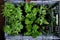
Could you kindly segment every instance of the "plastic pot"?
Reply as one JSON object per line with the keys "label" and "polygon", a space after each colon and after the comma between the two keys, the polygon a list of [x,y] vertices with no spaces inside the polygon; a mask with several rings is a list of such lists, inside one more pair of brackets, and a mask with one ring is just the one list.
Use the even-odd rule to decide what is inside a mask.
{"label": "plastic pot", "polygon": [[[5,33],[5,38],[6,38],[6,40],[35,40],[36,39],[36,40],[48,40],[48,39],[54,39],[53,35],[44,36],[44,35],[39,36],[37,38],[32,38],[31,36],[23,36],[19,34],[19,35],[16,36],[8,35]],[[26,2],[30,2],[31,1],[31,2],[37,3],[35,5],[38,5],[38,4],[41,5],[44,4],[45,6],[47,3],[48,5],[52,5],[57,2],[56,1],[54,2],[53,1],[49,1],[49,2],[48,1],[43,1],[43,2],[42,1],[31,1],[31,0],[25,0]],[[18,1],[16,2],[15,3],[19,3]],[[14,2],[13,2],[14,3]],[[56,38],[57,38],[57,37]]]}

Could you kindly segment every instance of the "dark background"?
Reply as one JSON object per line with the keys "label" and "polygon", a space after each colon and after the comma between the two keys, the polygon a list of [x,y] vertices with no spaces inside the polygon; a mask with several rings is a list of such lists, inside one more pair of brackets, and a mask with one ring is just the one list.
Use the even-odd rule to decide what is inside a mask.
{"label": "dark background", "polygon": [[0,0],[0,40],[4,40],[4,32],[3,31],[4,19],[1,13],[2,13],[2,8],[3,10],[2,4],[3,6],[4,2],[3,0]]}

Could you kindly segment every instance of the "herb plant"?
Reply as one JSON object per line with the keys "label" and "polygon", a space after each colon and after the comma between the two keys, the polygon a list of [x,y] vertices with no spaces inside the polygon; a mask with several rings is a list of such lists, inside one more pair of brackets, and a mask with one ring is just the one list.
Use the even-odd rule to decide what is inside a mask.
{"label": "herb plant", "polygon": [[[43,25],[48,25],[49,23],[45,17],[46,17],[47,13],[46,10],[47,12],[47,7],[42,5],[38,6],[40,7],[35,7],[34,3],[22,3],[16,7],[15,6],[14,4],[10,3],[5,3],[4,9],[3,10],[3,14],[6,20],[5,19],[6,23],[4,29],[5,32],[10,35],[13,34],[11,35],[15,35],[20,34],[18,33],[23,31],[21,30],[24,30],[23,35],[36,37],[43,34],[44,29],[45,31],[45,26]],[[41,29],[41,27],[42,27],[42,28]]]}
{"label": "herb plant", "polygon": [[4,31],[8,34],[13,34],[14,35],[18,34],[19,31],[20,33],[22,28],[23,30],[23,26],[21,22],[23,20],[24,16],[22,15],[22,11],[19,7],[15,7],[12,3],[5,3],[5,4],[4,8],[3,13],[6,19],[5,22],[6,20],[6,26],[5,24]]}

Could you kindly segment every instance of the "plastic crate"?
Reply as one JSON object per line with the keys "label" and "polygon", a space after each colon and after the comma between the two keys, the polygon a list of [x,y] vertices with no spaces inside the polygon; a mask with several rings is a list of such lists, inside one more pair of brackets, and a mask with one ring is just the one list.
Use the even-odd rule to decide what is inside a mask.
{"label": "plastic crate", "polygon": [[[53,16],[54,15],[56,16],[57,14],[56,20],[58,21],[56,21],[58,24],[57,23],[55,27],[53,27],[54,25],[51,25],[51,27],[49,27],[49,33],[44,35],[38,36],[37,38],[33,38],[30,36],[24,36],[20,35],[16,36],[8,36],[6,33],[5,36],[6,40],[59,40],[60,38],[60,10],[59,12],[60,8],[60,3],[59,5],[60,1],[30,1],[36,3],[35,5],[51,5],[50,9],[51,8],[54,9],[54,13],[52,11],[51,15]],[[20,3],[21,2],[25,2],[23,1],[9,1],[12,2],[14,4]],[[53,32],[56,32],[54,34],[50,34]],[[56,11],[57,10],[59,11]]]}

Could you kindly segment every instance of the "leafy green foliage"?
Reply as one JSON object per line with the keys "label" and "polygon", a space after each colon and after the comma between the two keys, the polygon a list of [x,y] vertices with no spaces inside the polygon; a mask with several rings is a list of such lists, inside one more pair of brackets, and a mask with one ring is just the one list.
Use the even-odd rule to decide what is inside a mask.
{"label": "leafy green foliage", "polygon": [[7,34],[11,34],[15,35],[19,33],[17,32],[21,32],[21,29],[23,29],[23,26],[21,22],[23,20],[24,16],[22,16],[22,11],[18,6],[17,8],[11,3],[5,3],[5,7],[4,8],[3,13],[6,19],[6,24],[4,28],[4,30]]}
{"label": "leafy green foliage", "polygon": [[32,26],[33,25],[29,24],[27,26],[26,24],[26,29],[27,31],[23,34],[28,36],[31,35]]}
{"label": "leafy green foliage", "polygon": [[[36,24],[43,25],[43,24],[49,24],[45,18],[45,16],[47,13],[46,13],[46,7],[45,6],[42,6],[39,9],[34,7],[34,5],[31,4],[27,4],[26,2],[24,9],[25,8],[25,12],[26,12],[26,18],[25,18],[25,23],[27,26],[26,27],[27,30],[26,30],[26,32],[24,33],[24,35],[32,35],[33,37],[37,37],[37,36],[42,35],[42,32],[40,30],[38,32],[39,26]],[[31,8],[30,7],[29,5],[32,5]],[[44,30],[44,27],[41,28]],[[33,10],[32,7],[34,7]],[[38,13],[39,13],[39,16]],[[37,16],[38,16],[38,19]],[[35,23],[37,23],[35,24]],[[29,7],[28,6],[29,6]],[[31,10],[32,9],[32,10]],[[33,25],[32,25],[33,24]]]}
{"label": "leafy green foliage", "polygon": [[25,24],[32,24],[33,22],[34,21],[30,21],[30,20],[26,18],[25,20]]}
{"label": "leafy green foliage", "polygon": [[32,36],[35,37],[43,34],[41,33],[43,32],[38,31],[39,26],[35,24],[34,24],[32,28]]}
{"label": "leafy green foliage", "polygon": [[[43,34],[43,33],[42,31],[44,31],[45,27],[44,25],[48,25],[49,23],[46,18],[45,18],[47,14],[46,10],[47,11],[47,7],[46,6],[42,6],[42,5],[38,7],[34,7],[34,3],[30,3],[30,4],[29,3],[26,3],[24,4],[24,3],[19,4],[16,8],[14,4],[11,3],[5,3],[4,10],[3,10],[3,14],[6,19],[6,23],[4,28],[4,30],[7,34],[13,34],[13,35],[19,34],[19,32],[21,32],[21,29],[26,30],[23,32],[24,35],[26,35],[26,36],[33,36],[33,37],[36,37]],[[23,6],[23,9],[21,8]],[[42,27],[42,29],[40,29]],[[23,28],[23,27],[25,27]],[[43,30],[41,31],[41,30]],[[24,10],[23,10],[24,9]],[[43,25],[43,26],[42,26]]]}
{"label": "leafy green foliage", "polygon": [[32,8],[34,4],[35,3],[29,3],[31,4],[25,3],[25,7],[24,8],[26,13],[29,12],[31,12]]}
{"label": "leafy green foliage", "polygon": [[41,24],[39,25],[45,24],[49,24],[45,18],[46,13],[46,9],[48,9],[44,6],[41,6],[39,10],[39,17],[36,21],[36,23]]}

